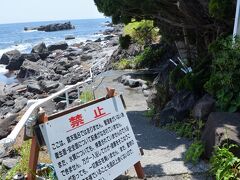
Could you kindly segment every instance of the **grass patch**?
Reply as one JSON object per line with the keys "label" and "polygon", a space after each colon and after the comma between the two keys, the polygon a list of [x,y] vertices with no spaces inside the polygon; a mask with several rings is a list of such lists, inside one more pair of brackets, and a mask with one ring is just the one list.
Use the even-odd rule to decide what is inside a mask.
{"label": "grass patch", "polygon": [[118,62],[114,63],[113,68],[114,66],[114,69],[120,70],[129,69],[133,69],[134,67],[134,60],[122,59]]}
{"label": "grass patch", "polygon": [[80,99],[83,104],[88,102],[94,100],[94,97],[93,92],[89,91],[85,91],[81,93],[80,98]]}
{"label": "grass patch", "polygon": [[21,157],[20,161],[18,162],[16,166],[9,171],[7,173],[6,180],[12,180],[14,176],[18,173],[28,174],[26,173],[30,172],[28,165],[29,165],[30,150],[31,144],[31,140],[27,141],[25,141],[22,146],[16,149],[18,153]]}
{"label": "grass patch", "polygon": [[144,117],[145,116],[149,118],[153,118],[154,114],[155,116],[156,110],[155,111],[154,107],[149,107],[148,110],[144,113]]}

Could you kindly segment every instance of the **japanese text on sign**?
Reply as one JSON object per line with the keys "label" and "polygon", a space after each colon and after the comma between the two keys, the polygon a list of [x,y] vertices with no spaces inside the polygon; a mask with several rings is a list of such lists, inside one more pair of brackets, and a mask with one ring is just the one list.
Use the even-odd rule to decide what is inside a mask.
{"label": "japanese text on sign", "polygon": [[55,119],[40,126],[58,177],[61,180],[76,180],[74,179],[90,180],[94,179],[101,180],[112,180],[121,174],[140,160],[139,149],[130,124],[120,98],[117,96],[112,98],[95,104]]}

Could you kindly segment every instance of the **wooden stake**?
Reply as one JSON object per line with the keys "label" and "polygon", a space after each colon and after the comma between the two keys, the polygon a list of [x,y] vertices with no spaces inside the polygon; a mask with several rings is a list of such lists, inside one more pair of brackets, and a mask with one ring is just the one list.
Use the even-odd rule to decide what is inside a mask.
{"label": "wooden stake", "polygon": [[135,170],[137,174],[137,177],[141,179],[144,179],[145,176],[144,171],[141,165],[141,162],[140,161],[138,162],[134,165]]}
{"label": "wooden stake", "polygon": [[[29,169],[30,171],[27,176],[27,180],[34,180],[36,179],[36,175],[35,175],[37,167],[38,160],[40,148],[37,142],[37,138],[34,134],[33,136],[31,146],[30,156],[29,163]],[[48,120],[47,116],[45,114],[44,110],[41,108],[40,107],[38,115],[39,113],[38,122],[39,124],[47,122]]]}
{"label": "wooden stake", "polygon": [[110,88],[106,88],[107,92],[107,98],[111,98],[115,96],[116,95],[115,90],[116,89]]}

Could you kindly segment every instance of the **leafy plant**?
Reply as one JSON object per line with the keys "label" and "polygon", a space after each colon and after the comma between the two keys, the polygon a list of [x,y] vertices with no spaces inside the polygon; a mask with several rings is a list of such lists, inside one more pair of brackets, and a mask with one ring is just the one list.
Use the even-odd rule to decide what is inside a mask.
{"label": "leafy plant", "polygon": [[190,146],[187,151],[185,155],[185,160],[194,163],[192,164],[196,164],[199,160],[204,151],[204,146],[202,142],[200,141],[194,141]]}
{"label": "leafy plant", "polygon": [[240,159],[233,154],[230,150],[233,148],[237,147],[237,146],[232,144],[230,145],[225,144],[221,147],[216,147],[213,155],[210,160],[211,166],[211,173],[215,176],[217,180],[224,180],[239,179],[240,177]]}
{"label": "leafy plant", "polygon": [[204,125],[204,124],[202,120],[196,120],[192,119],[185,122],[177,122],[170,124],[166,125],[165,127],[166,129],[174,131],[179,136],[191,139],[199,140],[201,135],[201,130],[203,129]]}
{"label": "leafy plant", "polygon": [[226,39],[220,39],[213,44],[209,48],[213,54],[214,58],[212,64],[212,71],[210,78],[206,83],[204,87],[211,94],[216,97],[217,101],[217,107],[224,111],[234,112],[240,109],[240,84],[238,83],[240,80],[240,70],[239,72],[240,64],[240,43],[238,37],[236,40],[234,46],[232,42],[232,38],[228,38]]}
{"label": "leafy plant", "polygon": [[159,29],[155,27],[152,20],[147,20],[135,21],[134,19],[134,21],[125,26],[124,30],[124,34],[127,35],[131,36],[134,41],[141,45],[150,45],[153,41],[157,41],[158,37]]}
{"label": "leafy plant", "polygon": [[131,36],[127,35],[123,36],[121,35],[119,38],[119,42],[120,46],[124,49],[128,49],[129,46],[131,42]]}

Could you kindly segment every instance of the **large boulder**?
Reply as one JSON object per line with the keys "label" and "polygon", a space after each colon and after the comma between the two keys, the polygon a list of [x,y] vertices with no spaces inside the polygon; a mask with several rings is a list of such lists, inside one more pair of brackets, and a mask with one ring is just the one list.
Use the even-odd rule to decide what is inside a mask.
{"label": "large boulder", "polygon": [[[202,135],[202,143],[203,141],[205,147],[205,151],[204,155],[206,158],[210,158],[214,149],[215,146],[221,146],[225,144],[226,143],[230,144],[233,143],[239,145],[240,145],[240,114],[238,113],[217,112],[214,112],[209,115],[206,125],[205,123],[205,128]],[[232,152],[239,157],[240,157],[240,149],[236,149]]]}
{"label": "large boulder", "polygon": [[15,101],[14,108],[14,112],[16,112],[16,113],[20,111],[27,105],[28,99],[23,97],[20,97],[16,99],[15,99],[14,103]]}
{"label": "large boulder", "polygon": [[173,96],[172,100],[168,102],[164,108],[160,113],[160,118],[158,123],[160,126],[164,126],[169,123],[172,123],[178,121],[183,121],[187,116],[188,118],[189,114],[193,107],[196,102],[197,99],[192,92],[188,91],[180,91],[174,96]]}
{"label": "large boulder", "polygon": [[195,119],[207,120],[209,114],[214,111],[215,107],[215,100],[209,95],[207,94],[203,96],[196,104],[193,109],[193,110],[192,114]]}
{"label": "large boulder", "polygon": [[89,52],[98,51],[102,50],[102,47],[98,44],[100,43],[93,42],[89,42],[91,43],[88,43],[84,46],[83,46],[82,50],[85,51]]}
{"label": "large boulder", "polygon": [[9,52],[8,53],[9,62],[8,65],[7,64],[6,69],[11,70],[9,71],[19,70],[21,66],[22,65],[24,60],[21,55],[21,54],[18,50],[14,50]]}
{"label": "large boulder", "polygon": [[81,55],[81,60],[83,61],[87,61],[92,59],[93,57],[90,55],[85,54]]}
{"label": "large boulder", "polygon": [[50,45],[47,47],[49,51],[60,50],[66,50],[68,48],[68,44],[65,42],[60,42]]}
{"label": "large boulder", "polygon": [[17,122],[17,114],[8,113],[4,119],[0,119],[0,139],[4,138],[10,133],[12,128],[10,127],[16,124]]}
{"label": "large boulder", "polygon": [[36,76],[40,74],[40,71],[41,69],[39,65],[35,63],[28,60],[25,60],[20,69],[20,70],[17,75],[18,78],[25,78],[33,76]]}
{"label": "large boulder", "polygon": [[34,46],[32,49],[31,53],[35,53],[40,54],[38,55],[42,58],[40,59],[44,59],[51,53],[49,53],[47,48],[45,44],[46,43],[41,42],[43,43],[40,43]]}
{"label": "large boulder", "polygon": [[21,58],[25,60],[26,59],[33,62],[37,62],[40,58],[39,54],[37,53],[32,53],[28,54],[22,54]]}
{"label": "large boulder", "polygon": [[11,61],[14,62],[19,60],[21,56],[21,53],[17,50],[11,50],[13,51],[9,51],[3,54],[0,60],[0,64],[8,65]]}
{"label": "large boulder", "polygon": [[59,87],[59,83],[58,82],[50,81],[45,81],[43,80],[39,82],[39,84],[45,92],[49,92],[50,90],[55,89]]}
{"label": "large boulder", "polygon": [[28,84],[27,88],[28,92],[39,94],[42,94],[43,92],[42,88],[40,86],[37,82],[30,82],[32,83]]}

